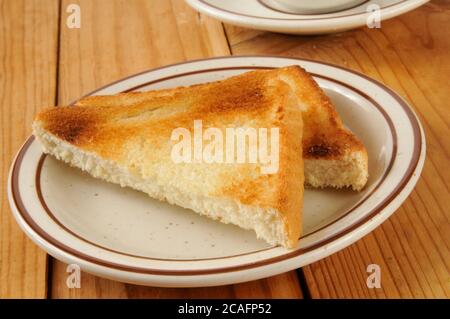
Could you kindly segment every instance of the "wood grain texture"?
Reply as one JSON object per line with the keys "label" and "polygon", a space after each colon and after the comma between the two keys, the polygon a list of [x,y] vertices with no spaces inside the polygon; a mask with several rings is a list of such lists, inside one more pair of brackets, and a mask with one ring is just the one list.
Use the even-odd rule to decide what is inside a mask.
{"label": "wood grain texture", "polygon": [[[383,22],[380,30],[363,28],[335,35],[302,37],[247,30],[226,25],[226,30],[233,54],[263,54],[302,57],[338,64],[364,73],[387,84],[410,102],[419,116],[425,128],[427,140],[427,158],[422,176],[412,194],[396,213],[380,227],[353,245],[323,260],[304,268],[305,276],[312,298],[450,298],[450,211],[447,205],[450,199],[449,189],[450,179],[449,161],[450,145],[448,141],[450,120],[448,101],[450,72],[450,1],[433,1],[418,9],[394,19]],[[373,263],[380,265],[382,284],[381,289],[368,289],[366,285],[367,275],[366,266]]]}
{"label": "wood grain texture", "polygon": [[[123,1],[101,0],[92,1],[88,0],[79,1],[82,17],[81,30],[65,28],[65,7],[74,0],[62,2],[59,91],[59,103],[64,104],[98,87],[140,71],[172,63],[218,55],[230,55],[229,49],[222,25],[217,21],[201,16],[186,5],[183,0],[143,0]],[[81,277],[81,289],[68,289],[66,285],[66,265],[54,259],[52,269],[51,298],[215,298],[268,298],[273,297],[298,298],[302,296],[295,271],[266,279],[232,286],[192,289],[166,289],[135,286],[103,279],[84,273]]]}
{"label": "wood grain texture", "polygon": [[[60,67],[60,80],[59,85],[60,103],[67,103],[94,89],[126,76],[152,68],[178,62],[217,55],[229,55],[229,50],[222,25],[211,19],[199,15],[188,7],[183,1],[143,0],[136,0],[128,1],[124,0],[68,1],[64,0],[62,4]],[[66,27],[66,19],[68,15],[65,11],[68,5],[74,3],[80,4],[82,25],[80,29],[70,29]]]}
{"label": "wood grain texture", "polygon": [[123,299],[128,298],[176,298],[183,299],[208,298],[302,298],[302,294],[300,289],[296,273],[290,272],[269,278],[240,284],[215,287],[191,288],[170,288],[148,287],[126,284],[104,279],[84,273],[82,273],[81,278],[80,289],[68,289],[65,284],[67,276],[66,269],[66,265],[60,262],[55,262],[53,266],[53,273],[52,298],[119,298]]}
{"label": "wood grain texture", "polygon": [[7,197],[6,188],[8,173],[13,157],[26,138],[31,132],[30,124],[38,108],[45,105],[54,105],[56,88],[56,65],[58,14],[58,2],[53,0],[29,0],[14,1],[2,0],[0,4],[0,125],[1,175],[0,198],[1,203],[0,214],[0,298],[44,298],[46,294],[46,254],[32,243],[19,228],[10,211]]}

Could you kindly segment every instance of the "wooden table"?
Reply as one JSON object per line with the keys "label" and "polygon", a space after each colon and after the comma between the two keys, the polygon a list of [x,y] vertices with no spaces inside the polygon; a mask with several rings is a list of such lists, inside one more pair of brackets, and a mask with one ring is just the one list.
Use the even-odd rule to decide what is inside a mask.
{"label": "wooden table", "polygon": [[[332,35],[300,37],[250,30],[226,25],[195,12],[181,0],[134,0],[130,1],[108,0],[0,0],[0,60],[1,142],[0,283],[0,297],[63,298],[161,298],[165,297],[198,298],[209,297],[232,298],[256,297],[309,298],[423,298],[450,298],[450,212],[449,205],[450,168],[450,130],[450,0],[438,0],[397,18],[383,22],[380,30],[364,28]],[[302,57],[338,64],[364,73],[383,82],[398,92],[411,103],[421,119],[426,132],[428,152],[423,174],[411,196],[392,217],[374,231],[346,249],[302,269],[262,280],[222,287],[186,289],[167,289],[133,286],[82,274],[81,289],[68,289],[66,285],[66,266],[47,255],[29,240],[19,228],[9,210],[5,188],[8,170],[14,154],[30,132],[30,124],[36,111],[42,107],[66,103],[98,87],[131,74],[154,67],[187,60],[230,54],[235,55],[260,54]],[[366,266],[372,263],[380,264],[382,273],[382,288],[369,290],[366,285]],[[81,29],[70,29],[66,26],[67,6],[77,2],[81,8]]]}

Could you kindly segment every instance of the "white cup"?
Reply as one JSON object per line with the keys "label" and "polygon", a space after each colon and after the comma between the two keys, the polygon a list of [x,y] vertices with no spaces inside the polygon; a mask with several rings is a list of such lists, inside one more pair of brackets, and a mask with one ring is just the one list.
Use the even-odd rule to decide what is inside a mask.
{"label": "white cup", "polygon": [[328,13],[347,9],[358,5],[368,0],[271,0],[278,5],[279,9],[284,10],[295,13],[304,14],[317,14]]}

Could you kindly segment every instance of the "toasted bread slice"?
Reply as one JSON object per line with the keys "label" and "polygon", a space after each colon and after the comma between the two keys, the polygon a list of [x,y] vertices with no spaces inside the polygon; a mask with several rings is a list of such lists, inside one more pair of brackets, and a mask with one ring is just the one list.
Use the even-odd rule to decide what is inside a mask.
{"label": "toasted bread slice", "polygon": [[[265,72],[252,72],[214,84],[191,87],[188,94],[174,90],[143,100],[138,94],[123,95],[110,99],[100,106],[65,106],[47,109],[38,114],[33,124],[33,133],[42,145],[44,152],[85,171],[98,178],[142,191],[157,199],[164,200],[225,223],[231,223],[246,229],[253,229],[259,237],[272,244],[280,244],[291,249],[296,245],[301,233],[301,226],[304,180],[302,150],[302,112],[298,106],[297,99],[290,86]],[[226,136],[226,128],[279,128],[279,153],[278,170],[272,173],[264,173],[262,162],[250,163],[176,163],[172,156],[174,142],[171,138],[175,128],[185,128],[193,134],[194,120],[202,120],[203,129],[216,128]],[[123,96],[128,101],[130,97],[140,97],[135,101],[124,107]]]}
{"label": "toasted bread slice", "polygon": [[[268,78],[281,80],[287,83],[295,93],[298,105],[302,110],[304,123],[303,146],[303,153],[305,165],[305,184],[314,187],[333,187],[337,188],[350,187],[359,191],[364,187],[368,179],[368,159],[367,152],[362,142],[351,132],[345,128],[333,104],[308,73],[298,66],[292,66],[268,71],[255,71],[250,74],[263,74]],[[176,96],[181,99],[199,91],[206,90],[215,85],[221,85],[218,82],[185,87],[145,92],[136,92],[124,93],[112,96],[89,96],[78,101],[75,105],[84,106],[128,106],[138,104],[162,96]],[[236,76],[236,82],[242,76]]]}

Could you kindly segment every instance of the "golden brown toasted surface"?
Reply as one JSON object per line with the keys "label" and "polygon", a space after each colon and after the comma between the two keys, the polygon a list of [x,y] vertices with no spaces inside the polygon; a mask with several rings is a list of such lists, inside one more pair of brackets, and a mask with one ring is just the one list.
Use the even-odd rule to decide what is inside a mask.
{"label": "golden brown toasted surface", "polygon": [[[295,97],[287,84],[272,77],[268,77],[269,72],[250,72],[240,76],[219,82],[200,85],[184,90],[170,90],[170,93],[158,95],[151,93],[152,97],[143,99],[137,94],[119,96],[119,103],[113,99],[105,100],[101,98],[83,100],[84,105],[53,108],[44,111],[37,115],[36,122],[46,131],[67,142],[83,150],[93,152],[105,159],[114,161],[125,167],[138,171],[144,176],[152,176],[166,183],[184,184],[184,190],[192,194],[205,194],[209,196],[233,198],[244,204],[276,209],[280,212],[286,222],[292,242],[300,236],[300,220],[303,198],[302,119],[301,111],[296,104]],[[173,142],[170,138],[173,130],[181,126],[193,132],[193,120],[202,120],[203,128],[213,127],[218,128],[224,133],[227,127],[280,128],[280,153],[279,172],[269,175],[261,173],[261,164],[174,164],[170,157],[170,153]],[[88,107],[88,102],[104,100],[102,104]],[[131,103],[123,106],[124,100]]]}
{"label": "golden brown toasted surface", "polygon": [[[158,91],[119,94],[119,99],[108,96],[93,96],[79,100],[76,105],[91,106],[111,105],[120,106],[127,106],[156,98],[160,96],[177,95],[189,95],[194,91],[211,90],[216,85],[227,85],[234,86],[231,92],[241,88],[242,83],[251,82],[253,78],[280,79],[288,83],[295,92],[299,103],[302,107],[304,125],[303,144],[303,155],[305,159],[339,159],[351,152],[365,151],[364,145],[356,136],[344,127],[335,109],[330,100],[308,73],[298,66],[293,66],[272,70],[262,70],[250,72],[219,82],[196,85],[191,87],[183,87]],[[249,101],[248,106],[253,107],[257,100]],[[239,103],[238,99],[229,99],[235,103]],[[256,89],[253,94],[258,94]]]}
{"label": "golden brown toasted surface", "polygon": [[44,128],[61,139],[75,145],[82,144],[82,141],[85,140],[94,135],[101,122],[102,116],[94,108],[90,109],[76,109],[72,107],[62,107],[56,108],[52,107],[38,114],[36,119],[44,124]]}
{"label": "golden brown toasted surface", "polygon": [[[158,136],[170,133],[174,127],[192,127],[192,122],[197,119],[201,119],[206,127],[211,126],[222,126],[224,122],[234,126],[245,125],[246,121],[271,121],[280,98],[280,94],[285,94],[287,89],[283,91],[278,85],[269,85],[263,74],[258,73],[244,75],[236,79],[191,87],[188,93],[163,95],[119,108],[112,103],[100,106],[82,107],[66,106],[48,109],[37,115],[36,119],[43,123],[44,128],[61,139],[78,146],[95,147],[98,151],[102,143],[108,144],[114,142],[121,146],[123,142],[143,133]],[[106,156],[108,151],[106,146],[101,155]]]}
{"label": "golden brown toasted surface", "polygon": [[287,68],[275,70],[279,73],[279,78],[285,80],[297,94],[298,102],[302,106],[304,124],[303,149],[305,159],[336,159],[350,152],[364,150],[364,145],[355,135],[345,128],[336,110],[328,96],[324,93],[310,75],[300,67],[295,66]]}

